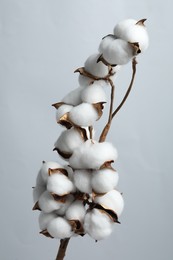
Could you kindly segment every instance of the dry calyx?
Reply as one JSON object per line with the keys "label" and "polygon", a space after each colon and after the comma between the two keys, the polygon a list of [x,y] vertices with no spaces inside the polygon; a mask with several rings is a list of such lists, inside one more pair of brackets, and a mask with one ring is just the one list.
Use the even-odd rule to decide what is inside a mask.
{"label": "dry calyx", "polygon": [[[66,95],[60,102],[53,104],[56,110],[56,122],[64,128],[54,145],[54,149],[66,162],[65,166],[55,162],[43,162],[42,166],[38,174],[35,186],[33,192],[35,204],[33,208],[41,211],[39,218],[40,233],[49,237],[63,239],[75,236],[88,234],[95,240],[100,240],[105,238],[111,234],[113,229],[114,223],[119,223],[118,219],[122,212],[124,207],[124,201],[121,193],[116,190],[119,178],[119,175],[112,165],[117,159],[118,154],[116,148],[109,142],[105,141],[113,118],[124,102],[128,95],[132,86],[135,73],[133,75],[129,90],[127,92],[124,99],[117,109],[113,113],[114,90],[114,86],[113,82],[122,66],[133,60],[133,69],[136,65],[134,58],[147,49],[149,43],[147,31],[144,24],[145,19],[138,21],[131,19],[127,19],[116,25],[114,29],[114,33],[103,38],[98,48],[98,52],[90,56],[85,62],[83,67],[76,70],[75,72],[79,72],[79,86]],[[99,141],[96,141],[94,127],[96,123],[101,117],[103,112],[104,106],[107,101],[107,95],[106,88],[111,87],[111,94],[108,121],[100,136]]]}

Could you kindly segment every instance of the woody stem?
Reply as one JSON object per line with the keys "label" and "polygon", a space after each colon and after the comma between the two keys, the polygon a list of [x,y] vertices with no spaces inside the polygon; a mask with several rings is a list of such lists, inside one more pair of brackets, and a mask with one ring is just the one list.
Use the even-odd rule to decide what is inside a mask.
{"label": "woody stem", "polygon": [[70,238],[64,238],[66,239],[62,239],[61,238],[60,243],[58,251],[56,258],[56,260],[63,260],[65,256],[67,247],[69,242]]}

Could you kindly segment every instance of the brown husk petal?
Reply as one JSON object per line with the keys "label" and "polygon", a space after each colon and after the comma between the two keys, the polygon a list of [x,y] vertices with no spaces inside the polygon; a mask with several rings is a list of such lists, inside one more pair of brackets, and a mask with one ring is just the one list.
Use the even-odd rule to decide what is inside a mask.
{"label": "brown husk petal", "polygon": [[104,206],[99,204],[96,204],[94,207],[94,208],[99,209],[102,213],[106,214],[110,217],[113,222],[120,223],[118,220],[118,216],[117,215],[114,211],[110,209],[104,208]]}
{"label": "brown husk petal", "polygon": [[37,201],[32,209],[33,210],[37,210],[41,211],[41,209],[40,209],[38,201]]}
{"label": "brown husk petal", "polygon": [[81,136],[81,138],[82,138],[84,142],[88,140],[87,134],[85,129],[81,127],[78,127],[78,126],[74,128],[78,131]]}
{"label": "brown husk petal", "polygon": [[43,230],[40,232],[39,233],[45,236],[53,239],[55,237],[53,237],[49,234],[47,230]]}
{"label": "brown husk petal", "polygon": [[103,112],[102,109],[103,111],[104,106],[102,105],[106,102],[101,102],[93,104],[92,104],[95,109],[97,110],[98,116],[99,116],[97,120],[102,116]]}
{"label": "brown husk petal", "polygon": [[57,148],[54,148],[53,151],[57,151],[59,155],[63,157],[64,159],[68,159],[73,155],[70,153],[64,152]]}
{"label": "brown husk petal", "polygon": [[144,24],[147,19],[145,18],[140,20],[135,24],[138,25],[145,26],[145,24]]}
{"label": "brown husk petal", "polygon": [[73,125],[73,124],[69,119],[68,114],[69,116],[69,112],[65,114],[59,119],[60,120],[56,123],[62,124],[60,125],[67,127],[65,128],[70,129]]}
{"label": "brown husk petal", "polygon": [[140,47],[138,42],[130,43],[129,41],[129,43],[133,49],[133,55],[135,56],[139,54],[140,53],[141,53]]}
{"label": "brown husk petal", "polygon": [[71,220],[67,221],[69,222],[72,228],[73,232],[77,234],[82,236],[85,235],[84,229],[83,226],[79,220]]}
{"label": "brown husk petal", "polygon": [[90,78],[95,81],[96,80],[103,80],[108,81],[110,77],[114,75],[115,73],[114,71],[113,73],[112,66],[110,65],[108,65],[108,74],[104,77],[98,77],[93,75],[86,71],[85,72],[85,68],[84,67],[80,68],[79,68],[73,72],[76,72],[74,73],[78,72],[81,73],[79,74]]}
{"label": "brown husk petal", "polygon": [[112,167],[112,165],[111,164],[115,161],[113,160],[109,160],[111,161],[107,161],[102,165],[100,166],[99,170],[106,169],[110,169],[114,171],[116,170]]}
{"label": "brown husk petal", "polygon": [[48,175],[50,176],[54,174],[62,174],[68,177],[68,173],[66,169],[62,168],[58,168],[54,169],[49,168],[48,171]]}
{"label": "brown husk petal", "polygon": [[57,102],[59,103],[55,103],[51,105],[57,109],[61,106],[65,104],[64,102]]}
{"label": "brown husk petal", "polygon": [[65,203],[67,199],[68,194],[63,194],[65,195],[59,196],[59,195],[52,192],[49,194],[51,194],[55,201],[62,203]]}

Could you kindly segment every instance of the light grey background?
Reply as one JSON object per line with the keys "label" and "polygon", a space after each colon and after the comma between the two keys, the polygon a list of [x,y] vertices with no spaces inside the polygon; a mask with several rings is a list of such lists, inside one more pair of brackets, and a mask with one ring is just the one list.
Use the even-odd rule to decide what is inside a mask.
{"label": "light grey background", "polygon": [[[171,260],[173,256],[173,233],[172,184],[173,180],[172,159],[172,98],[173,94],[172,77],[173,38],[172,29],[172,0],[161,1],[151,0],[140,1],[136,0],[127,1],[119,0],[68,0],[0,0],[0,153],[0,216],[0,259],[5,260],[51,260],[55,257],[59,241],[45,238],[39,234],[37,219],[38,213],[32,211],[32,187],[35,183],[35,179],[42,160],[57,160],[57,155],[52,150],[54,142],[62,130],[55,122],[55,112],[51,105],[59,100],[72,89],[78,86],[77,75],[73,74],[74,69],[81,66],[87,57],[96,51],[102,36],[112,32],[114,25],[119,21],[126,18],[148,18],[147,25],[150,36],[150,47],[146,53],[139,58],[138,71],[133,90],[125,106],[114,120],[108,140],[112,141],[119,151],[119,158],[115,165],[120,175],[119,190],[123,192],[125,201],[125,209],[121,218],[122,225],[116,225],[114,233],[106,240],[96,243],[88,237],[71,239],[66,260],[80,259],[119,260]],[[116,94],[117,104],[128,85],[131,73],[130,63],[120,74],[116,84],[117,90]]]}

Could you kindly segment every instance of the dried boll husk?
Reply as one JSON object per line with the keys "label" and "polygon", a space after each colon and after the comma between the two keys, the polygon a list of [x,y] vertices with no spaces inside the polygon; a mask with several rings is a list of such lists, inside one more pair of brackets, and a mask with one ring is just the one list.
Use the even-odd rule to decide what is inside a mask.
{"label": "dried boll husk", "polygon": [[38,205],[40,209],[41,210],[45,213],[49,213],[56,210],[60,209],[60,208],[63,203],[63,202],[60,201],[62,200],[56,201],[50,193],[46,190],[40,197],[38,201]]}
{"label": "dried boll husk", "polygon": [[86,71],[92,75],[100,78],[106,77],[109,74],[109,70],[108,66],[107,66],[101,62],[98,62],[98,57],[99,59],[100,55],[101,54],[97,53],[95,54],[94,54],[90,56],[89,57],[86,61],[84,67],[85,71]]}
{"label": "dried boll husk", "polygon": [[72,105],[68,105],[61,102],[59,103],[53,104],[53,105],[56,109],[56,120],[59,124],[61,119],[61,118],[73,108],[73,107]]}
{"label": "dried boll husk", "polygon": [[72,182],[71,182],[69,178],[60,171],[58,170],[59,169],[52,171],[52,175],[50,170],[50,176],[48,177],[47,184],[47,190],[51,193],[55,194],[59,196],[63,196],[68,194],[74,190],[74,186]]}
{"label": "dried boll husk", "polygon": [[113,161],[117,159],[118,155],[116,148],[110,143],[108,142],[99,143],[96,141],[92,140],[88,140],[75,149],[69,161],[71,167],[75,169],[99,169],[105,162],[109,161]]}
{"label": "dried boll husk", "polygon": [[57,214],[53,212],[49,213],[40,212],[39,219],[38,218],[39,222],[39,226],[41,230],[46,230],[49,223],[49,222],[57,217]]}
{"label": "dried boll husk", "polygon": [[78,220],[82,223],[84,219],[86,212],[86,210],[83,204],[83,201],[77,200],[73,202],[68,208],[65,214],[66,219],[69,220]]}
{"label": "dried boll husk", "polygon": [[103,49],[102,56],[106,62],[112,65],[122,65],[126,64],[137,54],[136,51],[136,46],[131,45],[131,44],[124,40],[120,39],[117,39],[113,41],[106,47],[108,48]]}
{"label": "dried boll husk", "polygon": [[105,209],[107,209],[113,211],[119,217],[121,214],[124,208],[124,201],[122,196],[121,193],[116,190],[112,190],[103,195],[99,195],[99,194],[94,197],[94,202],[100,205]]}
{"label": "dried boll husk", "polygon": [[84,193],[90,194],[92,191],[91,182],[91,178],[92,174],[90,170],[75,170],[74,173],[74,184],[78,190]]}
{"label": "dried boll husk", "polygon": [[96,83],[101,86],[104,87],[102,86],[106,86],[108,85],[107,81],[103,80],[96,80],[89,78],[91,77],[84,76],[80,74],[78,78],[79,85],[82,87],[86,87],[90,86],[95,83]]}
{"label": "dried boll husk", "polygon": [[48,162],[43,162],[42,166],[40,170],[40,173],[39,173],[41,176],[45,184],[47,183],[47,181],[49,174],[49,169],[52,169],[63,168],[61,165],[56,162],[50,161]]}
{"label": "dried boll husk", "polygon": [[81,86],[73,90],[65,96],[62,100],[62,102],[64,102],[66,104],[75,106],[80,104],[82,102],[81,99],[81,91],[83,90],[83,86],[82,88]]}
{"label": "dried boll husk", "polygon": [[84,228],[85,232],[89,234],[93,239],[97,240],[101,240],[106,238],[112,233],[113,229],[113,222],[109,216],[103,211],[98,209],[94,209],[90,211],[85,215],[84,224]]}
{"label": "dried boll husk", "polygon": [[[128,42],[133,43],[138,43],[139,45],[140,52],[143,52],[148,48],[149,44],[149,39],[147,30],[144,24],[144,23],[146,19],[142,19],[138,21],[134,20],[132,23],[131,18],[129,23],[127,20],[126,24],[129,24],[127,25],[122,27],[122,29],[121,30],[121,25],[119,25],[119,33],[121,37],[120,38]],[[115,26],[114,32],[116,35],[117,31],[116,27]],[[123,22],[125,23],[125,21]]]}
{"label": "dried boll husk", "polygon": [[55,149],[53,150],[57,150],[57,151],[63,158],[68,159],[71,155],[76,147],[77,147],[85,141],[87,140],[86,130],[78,127],[73,128],[63,131],[56,142],[55,143]]}
{"label": "dried boll husk", "polygon": [[73,234],[71,226],[67,220],[61,217],[58,217],[49,222],[47,229],[48,232],[52,237],[62,239],[68,238],[72,236]]}
{"label": "dried boll husk", "polygon": [[95,121],[99,119],[102,114],[102,106],[100,105],[99,109],[96,109],[96,107],[94,105],[86,103],[83,103],[73,108],[69,113],[69,118],[72,123],[78,126],[84,126],[84,127],[93,125],[95,122]]}
{"label": "dried boll husk", "polygon": [[81,97],[83,103],[84,102],[92,104],[103,102],[106,102],[107,100],[106,94],[102,86],[101,86],[96,82],[94,83],[86,88],[85,87],[81,93]]}
{"label": "dried boll husk", "polygon": [[91,185],[94,192],[99,193],[105,193],[112,190],[116,187],[118,183],[119,177],[118,173],[113,169],[112,169],[105,168],[100,170],[94,171],[93,170],[91,181]]}

